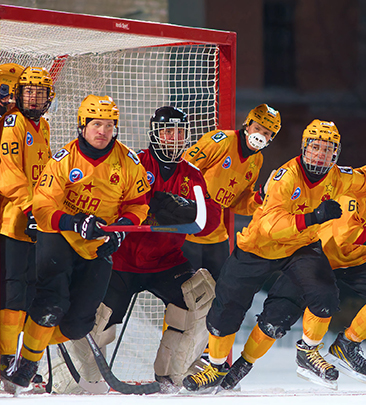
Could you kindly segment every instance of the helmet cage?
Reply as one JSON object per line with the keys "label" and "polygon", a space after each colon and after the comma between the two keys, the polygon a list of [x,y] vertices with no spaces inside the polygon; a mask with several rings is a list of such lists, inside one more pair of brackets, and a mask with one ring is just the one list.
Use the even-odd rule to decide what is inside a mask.
{"label": "helmet cage", "polygon": [[[15,87],[18,81],[20,75],[25,68],[15,63],[8,63],[0,65],[0,99],[3,105],[9,104],[15,97]],[[9,97],[9,101],[2,100],[2,99]]]}
{"label": "helmet cage", "polygon": [[[318,140],[313,138],[303,138],[302,147],[302,156],[303,162],[306,168],[311,174],[320,175],[325,175],[337,162],[340,154],[341,148],[340,143],[330,141],[319,138]],[[314,144],[317,140],[321,142],[321,148],[325,150],[324,157],[320,160],[318,151],[314,149]]]}
{"label": "helmet cage", "polygon": [[[151,121],[150,125],[151,129],[147,132],[150,137],[151,145],[157,156],[163,163],[170,163],[179,162],[184,151],[188,148],[190,141],[190,133],[189,122],[183,122],[178,118],[169,118],[169,122],[157,122]],[[165,131],[174,128],[174,135],[172,139],[162,139],[160,132],[161,130]],[[184,133],[183,139],[179,139],[179,129],[183,129]]]}
{"label": "helmet cage", "polygon": [[[18,108],[26,118],[34,120],[39,120],[41,116],[45,114],[48,110],[51,104],[53,98],[54,97],[50,95],[53,93],[50,88],[46,86],[34,85],[19,85],[19,83],[16,87],[16,96],[15,94],[16,101],[16,105]],[[36,109],[24,108],[24,101],[23,96],[24,92],[24,88],[29,86],[40,88],[47,88],[46,100],[40,108]],[[35,101],[37,104],[37,95]]]}

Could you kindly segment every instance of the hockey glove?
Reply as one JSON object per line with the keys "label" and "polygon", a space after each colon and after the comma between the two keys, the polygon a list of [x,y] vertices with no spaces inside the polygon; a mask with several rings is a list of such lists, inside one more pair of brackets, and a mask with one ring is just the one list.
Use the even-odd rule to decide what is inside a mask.
{"label": "hockey glove", "polygon": [[116,232],[107,232],[105,236],[107,236],[105,243],[98,247],[97,252],[97,256],[100,258],[108,257],[117,251],[125,237],[125,233],[124,232],[120,232],[114,231]]}
{"label": "hockey glove", "polygon": [[75,215],[63,214],[60,219],[59,224],[59,230],[64,231],[71,230],[80,234],[84,239],[91,240],[106,235],[106,232],[99,227],[97,223],[102,223],[100,224],[106,225],[106,221],[102,218],[91,215],[87,215],[83,213],[79,213]]}
{"label": "hockey glove", "polygon": [[313,212],[305,214],[305,222],[308,227],[315,224],[321,224],[332,219],[340,218],[342,214],[342,210],[340,204],[334,200],[330,199],[331,200],[326,200],[321,203]]}
{"label": "hockey glove", "polygon": [[154,214],[156,219],[160,225],[179,224],[189,223],[194,222],[197,212],[196,202],[192,200],[179,196],[175,194],[156,191],[149,204],[151,213]]}
{"label": "hockey glove", "polygon": [[24,232],[24,233],[30,237],[33,242],[36,242],[37,238],[37,224],[35,219],[31,211],[27,213],[28,220],[27,222],[27,226]]}

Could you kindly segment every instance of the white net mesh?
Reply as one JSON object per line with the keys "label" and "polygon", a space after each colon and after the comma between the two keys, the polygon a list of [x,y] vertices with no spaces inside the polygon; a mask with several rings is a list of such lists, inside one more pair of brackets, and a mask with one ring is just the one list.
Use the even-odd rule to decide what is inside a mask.
{"label": "white net mesh", "polygon": [[[146,36],[58,26],[48,24],[17,22],[0,19],[0,64],[14,62],[24,66],[41,66],[47,68],[54,79],[56,98],[47,114],[51,129],[51,146],[53,153],[77,136],[77,110],[84,97],[91,94],[112,96],[120,110],[119,139],[128,146],[136,150],[147,147],[149,120],[154,111],[161,106],[170,105],[180,108],[188,114],[191,127],[191,142],[195,143],[200,136],[206,132],[215,129],[218,121],[218,70],[219,48],[216,44],[199,44],[185,43],[180,39],[148,36],[148,22],[146,26]],[[148,293],[142,293],[139,297],[113,368],[118,377],[127,380],[139,380],[154,379],[153,363],[160,339],[164,308],[161,302]],[[113,351],[109,347],[108,357]]]}

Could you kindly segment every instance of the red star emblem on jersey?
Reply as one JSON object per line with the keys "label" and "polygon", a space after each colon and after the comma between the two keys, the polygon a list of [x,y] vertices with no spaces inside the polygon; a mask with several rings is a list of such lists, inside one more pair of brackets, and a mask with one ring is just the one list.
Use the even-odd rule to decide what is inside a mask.
{"label": "red star emblem on jersey", "polygon": [[229,187],[234,187],[234,185],[238,183],[236,180],[235,176],[233,179],[230,179]]}
{"label": "red star emblem on jersey", "polygon": [[41,150],[39,150],[38,153],[39,160],[41,160],[43,156],[44,152]]}
{"label": "red star emblem on jersey", "polygon": [[303,212],[304,212],[305,208],[310,207],[305,204],[307,203],[302,203],[304,204],[298,205],[298,209],[297,207],[296,211],[299,210]]}
{"label": "red star emblem on jersey", "polygon": [[92,185],[92,182],[88,183],[90,184],[82,185],[84,186],[83,191],[87,191],[91,192],[92,188],[96,186]]}

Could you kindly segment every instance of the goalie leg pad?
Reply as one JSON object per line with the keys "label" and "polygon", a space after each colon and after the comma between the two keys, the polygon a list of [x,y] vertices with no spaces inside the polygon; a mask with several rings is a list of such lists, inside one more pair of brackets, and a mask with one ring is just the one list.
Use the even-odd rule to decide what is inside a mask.
{"label": "goalie leg pad", "polygon": [[154,365],[155,373],[159,376],[169,376],[177,385],[181,385],[182,380],[192,363],[200,357],[206,347],[208,340],[208,333],[205,320],[214,296],[215,282],[209,272],[205,269],[200,269],[188,280],[182,284],[182,289],[185,302],[189,310],[180,308],[173,304],[168,304],[165,316],[166,323],[171,327],[164,334],[160,344]]}
{"label": "goalie leg pad", "polygon": [[[65,342],[67,350],[79,374],[87,381],[95,382],[101,380],[102,378],[92,352],[86,338]],[[59,350],[57,350],[57,357],[52,360],[53,378],[54,390],[60,394],[76,394],[84,392],[81,388],[73,379],[67,367]],[[101,303],[97,311],[95,324],[91,334],[104,354],[106,345],[114,341],[116,329],[115,325],[105,330],[104,329],[109,320],[112,310],[102,303]]]}

